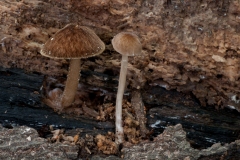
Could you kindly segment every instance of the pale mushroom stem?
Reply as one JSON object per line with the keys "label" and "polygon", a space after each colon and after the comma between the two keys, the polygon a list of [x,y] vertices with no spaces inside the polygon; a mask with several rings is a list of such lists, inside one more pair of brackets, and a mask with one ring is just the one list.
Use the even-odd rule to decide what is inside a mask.
{"label": "pale mushroom stem", "polygon": [[62,109],[63,109],[69,106],[73,103],[76,93],[78,86],[80,75],[80,66],[81,60],[79,59],[71,59],[70,61],[68,74],[67,79],[65,86],[64,93],[63,91],[61,103],[62,105]]}
{"label": "pale mushroom stem", "polygon": [[118,145],[119,144],[123,143],[124,137],[122,122],[122,102],[125,86],[127,72],[128,60],[128,56],[126,55],[122,55],[121,67],[119,81],[117,96],[116,101],[116,106],[115,117],[116,117],[115,122],[116,130],[115,141]]}

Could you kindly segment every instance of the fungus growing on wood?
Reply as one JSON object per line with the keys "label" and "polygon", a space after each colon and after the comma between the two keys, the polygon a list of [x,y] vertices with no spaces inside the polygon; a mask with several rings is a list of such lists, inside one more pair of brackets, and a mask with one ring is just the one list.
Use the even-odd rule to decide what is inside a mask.
{"label": "fungus growing on wood", "polygon": [[129,32],[122,32],[118,34],[112,39],[112,44],[114,49],[122,55],[121,67],[119,81],[117,96],[116,101],[116,111],[115,115],[116,119],[115,122],[116,126],[116,138],[115,142],[118,144],[122,143],[124,139],[124,136],[122,124],[122,102],[125,86],[127,71],[128,60],[128,56],[134,56],[141,55],[142,46],[137,35],[134,34]]}
{"label": "fungus growing on wood", "polygon": [[41,50],[42,55],[50,58],[63,59],[70,59],[70,63],[69,68],[68,75],[64,91],[61,97],[61,104],[62,105],[58,106],[60,111],[65,108],[69,106],[73,103],[77,89],[80,76],[80,66],[81,62],[80,59],[95,56],[102,53],[105,49],[105,45],[97,35],[92,30],[87,27],[74,24],[69,24],[59,31],[51,38],[46,42]]}

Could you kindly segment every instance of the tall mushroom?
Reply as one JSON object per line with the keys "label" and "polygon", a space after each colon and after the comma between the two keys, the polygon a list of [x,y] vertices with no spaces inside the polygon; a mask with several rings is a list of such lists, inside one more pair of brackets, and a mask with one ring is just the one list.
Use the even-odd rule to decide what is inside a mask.
{"label": "tall mushroom", "polygon": [[118,34],[112,39],[112,44],[114,49],[122,55],[121,67],[119,81],[117,96],[116,101],[116,111],[115,115],[116,119],[115,118],[116,135],[115,142],[118,144],[123,143],[124,137],[123,129],[122,124],[122,102],[125,86],[127,71],[128,60],[128,56],[134,56],[141,55],[142,46],[137,35],[134,34],[129,32],[122,32]]}
{"label": "tall mushroom", "polygon": [[65,108],[69,106],[73,103],[77,89],[80,76],[80,70],[81,70],[80,66],[81,62],[80,59],[95,56],[102,53],[105,48],[105,44],[101,40],[94,32],[94,31],[85,26],[81,26],[74,24],[69,24],[59,31],[51,38],[46,42],[42,48],[40,53],[44,56],[51,58],[62,59],[70,59],[70,63],[69,68],[68,75],[64,91],[61,97],[61,102],[60,106],[57,106],[60,111]]}

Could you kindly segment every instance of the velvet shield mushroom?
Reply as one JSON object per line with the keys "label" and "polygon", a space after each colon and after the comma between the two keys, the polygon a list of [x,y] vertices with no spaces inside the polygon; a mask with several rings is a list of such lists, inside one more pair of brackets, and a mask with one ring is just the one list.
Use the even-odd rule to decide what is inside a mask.
{"label": "velvet shield mushroom", "polygon": [[59,31],[51,38],[46,42],[42,48],[40,53],[44,56],[51,58],[62,59],[70,59],[68,75],[64,91],[60,98],[61,102],[60,106],[58,106],[60,111],[65,108],[69,106],[73,103],[78,86],[80,75],[80,70],[81,70],[80,66],[81,62],[80,59],[95,56],[102,53],[105,48],[105,44],[101,40],[94,32],[94,31],[85,26],[81,26],[74,24],[69,24]]}
{"label": "velvet shield mushroom", "polygon": [[115,115],[116,119],[115,121],[116,133],[115,132],[116,136],[115,142],[118,144],[122,143],[124,139],[124,136],[122,124],[122,102],[124,91],[126,79],[127,71],[128,60],[128,56],[135,56],[142,55],[141,50],[142,50],[142,46],[138,37],[138,36],[130,32],[122,32],[118,34],[112,39],[112,44],[114,49],[122,55],[121,67],[119,81],[117,96],[116,101],[116,111]]}

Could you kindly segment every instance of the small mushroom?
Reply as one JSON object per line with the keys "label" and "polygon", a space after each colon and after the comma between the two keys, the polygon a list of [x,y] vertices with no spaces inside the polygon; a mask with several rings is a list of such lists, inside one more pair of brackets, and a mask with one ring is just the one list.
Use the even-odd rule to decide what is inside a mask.
{"label": "small mushroom", "polygon": [[69,71],[64,91],[60,98],[60,105],[56,104],[56,106],[60,111],[65,108],[70,106],[73,102],[77,89],[80,76],[80,66],[81,62],[80,59],[95,56],[102,53],[105,48],[105,44],[101,40],[94,32],[94,31],[85,26],[81,26],[74,24],[69,24],[59,31],[51,38],[46,42],[41,50],[42,55],[50,58],[63,59],[70,59]]}
{"label": "small mushroom", "polygon": [[128,32],[122,32],[118,34],[112,39],[112,44],[114,49],[122,55],[121,67],[119,81],[117,96],[116,101],[116,109],[115,113],[116,121],[115,119],[116,131],[116,137],[115,141],[118,145],[119,144],[123,143],[123,138],[124,136],[122,124],[122,102],[125,86],[127,71],[128,60],[128,56],[134,56],[141,55],[142,46],[138,37],[138,36],[132,33]]}

